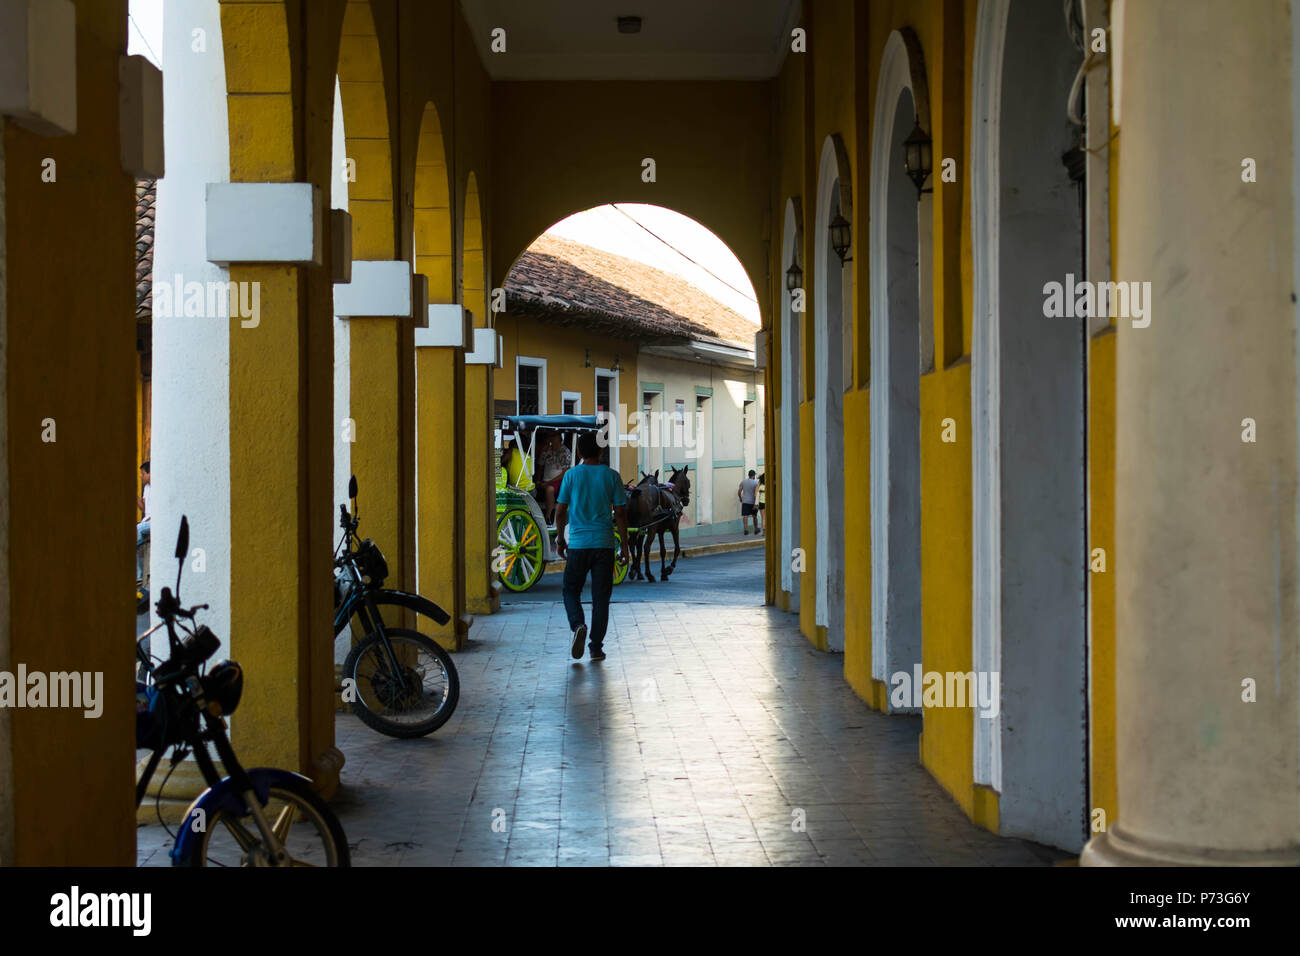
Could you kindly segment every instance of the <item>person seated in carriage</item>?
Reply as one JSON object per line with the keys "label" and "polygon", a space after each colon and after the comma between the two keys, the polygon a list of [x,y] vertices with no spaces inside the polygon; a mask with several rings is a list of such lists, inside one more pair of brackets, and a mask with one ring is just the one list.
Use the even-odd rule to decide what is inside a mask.
{"label": "person seated in carriage", "polygon": [[557,497],[561,482],[565,473],[572,465],[572,457],[559,431],[547,430],[538,435],[539,445],[535,473],[538,488],[541,493],[541,501],[548,524],[553,524]]}

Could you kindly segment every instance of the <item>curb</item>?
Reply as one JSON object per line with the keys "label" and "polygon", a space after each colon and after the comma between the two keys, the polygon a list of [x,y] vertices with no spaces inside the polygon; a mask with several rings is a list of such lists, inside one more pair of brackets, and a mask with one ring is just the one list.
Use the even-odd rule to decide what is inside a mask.
{"label": "curb", "polygon": [[[761,535],[751,540],[746,540],[688,547],[683,547],[681,557],[686,558],[761,548],[765,546],[767,536]],[[555,573],[559,573],[564,570],[566,562],[562,561],[552,563],[548,562],[543,576]]]}

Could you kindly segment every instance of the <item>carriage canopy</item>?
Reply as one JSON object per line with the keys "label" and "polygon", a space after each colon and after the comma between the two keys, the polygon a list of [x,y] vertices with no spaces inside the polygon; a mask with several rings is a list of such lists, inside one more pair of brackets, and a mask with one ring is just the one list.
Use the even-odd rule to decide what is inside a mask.
{"label": "carriage canopy", "polygon": [[515,429],[531,430],[536,428],[600,430],[605,424],[594,415],[536,414],[530,415],[502,416],[500,420]]}

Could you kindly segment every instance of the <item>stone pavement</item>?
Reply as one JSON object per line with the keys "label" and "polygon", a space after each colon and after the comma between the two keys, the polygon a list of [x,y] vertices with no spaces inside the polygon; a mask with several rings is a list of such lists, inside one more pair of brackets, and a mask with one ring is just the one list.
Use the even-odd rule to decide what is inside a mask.
{"label": "stone pavement", "polygon": [[[842,679],[842,657],[815,651],[785,613],[756,605],[710,603],[706,577],[689,591],[674,592],[675,601],[614,604],[605,662],[572,661],[564,611],[554,603],[519,604],[475,622],[469,649],[455,656],[462,683],[460,706],[448,725],[426,739],[399,741],[375,734],[349,714],[338,717],[338,744],[347,758],[336,806],[359,865],[1035,865],[1070,859],[1056,850],[992,835],[973,825],[917,762],[918,717],[885,717],[866,708]],[[141,862],[167,863],[156,826],[140,829]]]}

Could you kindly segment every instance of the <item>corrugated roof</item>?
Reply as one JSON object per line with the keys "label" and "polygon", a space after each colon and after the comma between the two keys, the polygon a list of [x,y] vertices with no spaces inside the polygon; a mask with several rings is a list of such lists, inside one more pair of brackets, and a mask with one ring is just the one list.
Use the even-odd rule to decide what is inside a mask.
{"label": "corrugated roof", "polygon": [[507,312],[531,315],[549,324],[582,325],[591,330],[623,339],[676,338],[726,342],[750,349],[759,326],[676,275],[649,266],[643,263],[558,236],[542,235],[519,257],[505,284]]}

